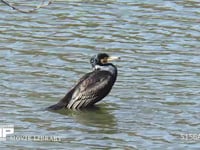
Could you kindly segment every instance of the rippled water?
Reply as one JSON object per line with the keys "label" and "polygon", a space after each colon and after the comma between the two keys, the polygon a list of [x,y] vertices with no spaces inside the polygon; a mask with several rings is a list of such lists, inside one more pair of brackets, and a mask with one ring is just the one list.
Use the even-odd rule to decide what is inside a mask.
{"label": "rippled water", "polygon": [[[200,145],[200,104],[199,100],[200,92],[200,49],[200,12],[198,0],[179,0],[175,1],[163,0],[150,1],[126,0],[99,1],[89,0],[70,0],[66,1],[56,1],[51,5],[34,13],[28,14],[19,13],[0,3],[0,79],[0,102],[0,120],[2,124],[13,124],[15,128],[14,136],[56,136],[61,137],[61,141],[38,141],[13,140],[1,141],[0,149],[79,149],[83,150],[94,149],[125,149],[129,150],[136,149],[198,149]],[[99,52],[104,52],[122,57],[122,61],[116,62],[119,72],[118,79],[110,95],[98,104],[96,109],[80,111],[67,111],[55,113],[41,110],[44,108],[57,102],[80,77],[90,70],[89,60],[92,55]]]}

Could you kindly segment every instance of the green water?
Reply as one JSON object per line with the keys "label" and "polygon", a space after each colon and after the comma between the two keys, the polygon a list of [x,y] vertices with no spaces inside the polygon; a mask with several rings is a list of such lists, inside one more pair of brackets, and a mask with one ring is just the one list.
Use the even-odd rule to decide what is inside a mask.
{"label": "green water", "polygon": [[[59,141],[42,141],[9,139],[0,142],[0,149],[53,149],[78,149],[82,150],[105,149],[123,149],[127,150],[156,149],[199,149],[200,138],[193,138],[193,136],[200,135],[200,104],[199,100],[200,92],[200,28],[199,23],[200,13],[198,0],[189,1],[183,0],[172,1],[166,0],[145,1],[129,0],[96,1],[92,0],[69,0],[67,1],[56,1],[51,5],[34,13],[28,14],[19,13],[0,3],[0,79],[0,124],[14,124],[15,131],[11,136],[19,137],[26,136],[37,136],[58,137]],[[55,113],[41,110],[59,101],[80,77],[91,70],[89,60],[91,56],[100,52],[106,52],[112,55],[121,56],[122,60],[115,63],[119,71],[117,82],[109,95],[97,105],[97,109],[80,111],[64,111]],[[27,2],[23,0],[19,5]]]}

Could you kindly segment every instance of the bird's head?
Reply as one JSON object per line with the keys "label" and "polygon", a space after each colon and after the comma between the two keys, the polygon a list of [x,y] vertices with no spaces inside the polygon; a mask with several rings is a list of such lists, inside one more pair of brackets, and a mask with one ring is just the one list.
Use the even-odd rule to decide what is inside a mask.
{"label": "bird's head", "polygon": [[103,66],[110,63],[112,60],[116,60],[121,58],[119,57],[109,56],[108,54],[104,53],[100,53],[96,55],[95,55],[90,59],[90,63],[92,66],[93,69],[96,65]]}

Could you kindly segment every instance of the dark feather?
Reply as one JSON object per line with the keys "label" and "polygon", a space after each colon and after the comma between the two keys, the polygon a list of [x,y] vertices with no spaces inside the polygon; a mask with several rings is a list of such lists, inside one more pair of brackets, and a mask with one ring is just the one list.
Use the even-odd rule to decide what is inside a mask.
{"label": "dark feather", "polygon": [[103,98],[109,93],[116,79],[110,72],[106,71],[100,71],[96,70],[94,71],[89,73],[83,76],[73,88],[66,94],[64,98],[59,101],[58,103],[47,108],[49,110],[56,110],[61,109],[65,107],[72,109],[77,109],[90,106],[101,100]]}
{"label": "dark feather", "polygon": [[107,95],[110,91],[115,81],[115,80],[109,71],[95,71],[92,73],[85,79],[77,85],[72,96],[72,97],[67,106],[68,108],[77,109],[75,108],[87,107],[92,105],[99,101]]}

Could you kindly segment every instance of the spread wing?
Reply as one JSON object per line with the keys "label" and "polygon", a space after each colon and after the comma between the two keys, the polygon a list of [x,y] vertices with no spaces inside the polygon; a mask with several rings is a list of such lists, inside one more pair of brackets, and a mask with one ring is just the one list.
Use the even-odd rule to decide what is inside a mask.
{"label": "spread wing", "polygon": [[115,81],[113,78],[113,77],[110,72],[106,71],[94,71],[84,76],[80,79],[78,83],[75,87],[73,91],[73,93],[70,100],[66,107],[74,109],[78,108],[85,107],[92,105],[100,100],[106,96],[110,91]]}

